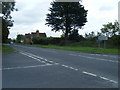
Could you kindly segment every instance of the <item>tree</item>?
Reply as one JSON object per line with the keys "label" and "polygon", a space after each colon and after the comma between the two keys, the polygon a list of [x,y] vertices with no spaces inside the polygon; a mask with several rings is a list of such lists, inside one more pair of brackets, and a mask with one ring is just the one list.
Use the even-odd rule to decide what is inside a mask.
{"label": "tree", "polygon": [[92,32],[87,34],[86,32],[85,34],[85,38],[90,38],[88,39],[96,37],[95,33],[92,31]]}
{"label": "tree", "polygon": [[74,30],[70,33],[69,38],[70,40],[75,41],[79,41],[79,35],[78,30]]}
{"label": "tree", "polygon": [[18,10],[14,8],[15,4],[15,2],[2,2],[2,15],[3,13],[2,22],[2,42],[6,42],[8,38],[10,26],[11,28],[13,25],[13,20],[10,19],[12,19],[11,12],[15,10],[17,11]]}
{"label": "tree", "polygon": [[68,37],[72,30],[76,29],[77,30],[82,28],[82,26],[84,26],[87,21],[87,10],[85,10],[83,5],[82,5],[78,2],[53,2],[51,3],[52,7],[48,10],[51,12],[47,14],[47,18],[46,19],[47,23],[45,24],[52,27],[52,31],[56,31],[54,32],[62,30],[63,34],[64,34],[66,39],[68,39]]}
{"label": "tree", "polygon": [[116,35],[116,32],[117,34],[120,29],[119,28],[119,24],[116,20],[114,23],[114,24],[111,22],[107,24],[104,24],[102,29],[101,27],[101,30],[102,34],[107,36],[108,37],[112,37],[110,36]]}
{"label": "tree", "polygon": [[21,41],[24,41],[25,36],[21,34],[20,34],[18,35],[17,36],[16,41],[19,43],[21,43]]}

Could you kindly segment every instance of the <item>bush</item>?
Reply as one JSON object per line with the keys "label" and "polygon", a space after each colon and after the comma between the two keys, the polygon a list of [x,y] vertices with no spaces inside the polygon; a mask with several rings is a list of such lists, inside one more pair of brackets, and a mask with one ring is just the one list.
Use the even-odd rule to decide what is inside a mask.
{"label": "bush", "polygon": [[111,47],[114,48],[120,48],[119,45],[120,47],[120,35],[115,35],[110,38],[109,39],[107,42],[107,44],[108,44],[111,49]]}
{"label": "bush", "polygon": [[37,44],[48,45],[49,40],[48,42],[47,38],[33,38],[32,40],[34,44]]}
{"label": "bush", "polygon": [[56,45],[60,43],[61,39],[59,38],[51,38],[53,37],[47,38],[41,38],[37,37],[39,38],[34,38],[32,39],[34,44],[40,44],[45,45],[52,44]]}

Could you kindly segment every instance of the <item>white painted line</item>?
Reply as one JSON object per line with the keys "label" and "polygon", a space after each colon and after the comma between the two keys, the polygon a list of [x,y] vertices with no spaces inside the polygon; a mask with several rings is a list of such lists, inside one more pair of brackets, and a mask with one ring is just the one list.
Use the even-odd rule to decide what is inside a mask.
{"label": "white painted line", "polygon": [[55,63],[53,64],[58,65],[60,63]]}
{"label": "white painted line", "polygon": [[110,79],[100,76],[99,75],[100,78],[105,80],[109,80]]}
{"label": "white painted line", "polygon": [[48,60],[38,56],[25,52],[27,55],[33,56],[37,58],[39,58],[45,61],[47,61],[53,63],[53,61]]}
{"label": "white painted line", "polygon": [[79,55],[69,54],[73,56],[78,56],[91,59],[94,60],[104,61],[116,63],[120,63],[120,62],[113,60],[104,59],[91,57],[82,55]]}
{"label": "white painted line", "polygon": [[21,52],[31,56],[38,57],[36,58],[45,59],[41,57],[30,53],[25,52]]}
{"label": "white painted line", "polygon": [[70,67],[68,66],[63,64],[62,66],[65,67]]}
{"label": "white painted line", "polygon": [[84,71],[82,73],[89,75],[96,77],[98,75],[95,74]]}
{"label": "white painted line", "polygon": [[[44,62],[47,61],[51,63],[54,63],[54,64],[58,65],[59,63],[54,63],[54,62],[35,55],[26,52],[23,53],[23,52],[20,52],[22,54],[37,60],[38,61],[42,62],[42,63],[47,63],[47,62]],[[40,59],[42,59],[41,61]],[[39,58],[39,59],[38,59]],[[44,61],[43,61],[44,60]]]}
{"label": "white painted line", "polygon": [[17,67],[6,68],[0,69],[1,70],[8,70],[15,69],[19,69],[32,68],[39,67],[50,66],[54,64],[46,64],[44,65],[39,65],[29,66]]}
{"label": "white painted line", "polygon": [[113,80],[108,79],[110,80],[108,81],[118,84],[118,82]]}
{"label": "white painted line", "polygon": [[78,69],[71,67],[68,66],[63,64],[64,65],[60,65],[62,66],[73,70],[78,71]]}
{"label": "white painted line", "polygon": [[53,61],[49,61],[47,62],[53,63]]}
{"label": "white painted line", "polygon": [[49,60],[45,59],[43,60],[47,61]]}
{"label": "white painted line", "polygon": [[78,71],[78,69],[73,69],[76,71]]}
{"label": "white painted line", "polygon": [[78,71],[78,69],[72,67],[68,67],[73,70]]}
{"label": "white painted line", "polygon": [[45,65],[55,65],[53,64],[45,63],[47,64]]}
{"label": "white painted line", "polygon": [[118,61],[116,61],[105,59],[98,58],[90,57],[81,55],[77,55],[79,56],[91,59],[93,59],[101,61],[107,61],[115,63],[118,63]]}
{"label": "white painted line", "polygon": [[118,83],[118,82],[107,78],[102,76],[99,76],[100,78],[108,81],[114,83]]}
{"label": "white painted line", "polygon": [[47,63],[45,61],[41,61],[43,63]]}
{"label": "white painted line", "polygon": [[40,59],[33,57],[24,53],[20,53],[22,54],[32,58],[40,62],[42,62]]}
{"label": "white painted line", "polygon": [[70,67],[69,68],[74,70],[76,68]]}

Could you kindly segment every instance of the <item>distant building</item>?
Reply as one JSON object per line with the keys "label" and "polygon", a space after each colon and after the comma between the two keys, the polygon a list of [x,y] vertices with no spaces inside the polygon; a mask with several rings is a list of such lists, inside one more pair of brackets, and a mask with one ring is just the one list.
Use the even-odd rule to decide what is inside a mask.
{"label": "distant building", "polygon": [[35,31],[37,32],[31,32],[31,35],[30,33],[26,34],[25,35],[25,43],[33,43],[32,38],[38,38],[36,37],[46,38],[46,36],[47,38],[46,33],[39,33],[39,30]]}

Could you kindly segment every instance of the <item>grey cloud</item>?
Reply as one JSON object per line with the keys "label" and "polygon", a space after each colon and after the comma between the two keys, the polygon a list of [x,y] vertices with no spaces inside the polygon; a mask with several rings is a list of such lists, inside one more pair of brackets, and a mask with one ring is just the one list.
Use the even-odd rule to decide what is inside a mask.
{"label": "grey cloud", "polygon": [[[46,15],[48,13],[48,9],[49,9],[50,3],[47,4],[45,2],[42,2],[42,3],[37,3],[32,5],[29,5],[27,6],[26,5],[25,6],[22,3],[21,6],[19,5],[19,7],[18,7],[19,11],[18,12],[14,12],[13,16],[16,24],[20,24],[23,23],[23,24],[30,24],[31,25],[32,24],[40,22],[40,23],[42,22],[45,21]],[[20,7],[21,9],[19,9]],[[22,6],[22,8],[21,7]],[[18,17],[19,17],[19,18]]]}

